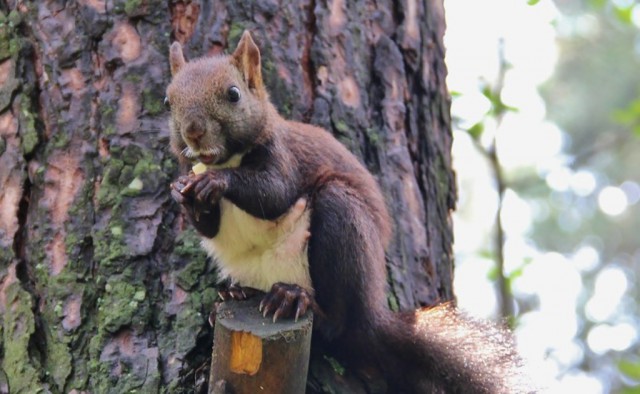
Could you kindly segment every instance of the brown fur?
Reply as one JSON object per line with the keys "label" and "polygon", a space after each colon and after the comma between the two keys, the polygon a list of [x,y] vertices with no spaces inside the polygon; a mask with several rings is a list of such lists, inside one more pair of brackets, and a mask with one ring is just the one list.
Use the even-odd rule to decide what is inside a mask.
{"label": "brown fur", "polygon": [[[215,238],[218,228],[201,222],[220,222],[216,209],[218,198],[225,198],[249,214],[261,219],[272,220],[282,216],[301,198],[308,199],[311,213],[308,253],[310,274],[315,290],[315,299],[321,311],[315,325],[321,339],[342,360],[354,367],[377,368],[384,373],[390,383],[390,392],[410,392],[501,393],[526,391],[516,384],[518,360],[507,332],[487,324],[464,318],[447,306],[414,314],[393,314],[386,307],[386,276],[384,252],[391,235],[391,221],[382,195],[373,177],[351,153],[326,131],[317,127],[283,119],[268,100],[260,69],[260,52],[246,31],[233,55],[199,59],[186,63],[178,43],[171,46],[170,59],[173,80],[167,91],[172,110],[171,143],[174,152],[185,161],[185,147],[190,146],[187,156],[197,157],[200,151],[216,151],[215,163],[222,163],[234,154],[244,154],[240,167],[212,171],[204,189],[216,191],[210,202],[213,213],[187,204],[188,212],[202,210],[203,218],[195,226],[206,237]],[[239,87],[242,99],[236,103],[225,102],[225,93],[232,86]],[[184,204],[184,195],[177,198]]]}

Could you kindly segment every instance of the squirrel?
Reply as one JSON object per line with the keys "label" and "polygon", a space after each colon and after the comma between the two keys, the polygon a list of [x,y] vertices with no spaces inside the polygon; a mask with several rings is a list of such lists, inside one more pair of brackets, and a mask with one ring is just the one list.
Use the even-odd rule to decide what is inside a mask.
{"label": "squirrel", "polygon": [[170,69],[172,77],[165,100],[170,112],[170,143],[172,152],[184,163],[202,162],[208,167],[204,173],[183,175],[171,184],[171,196],[182,206],[203,240],[203,246],[216,261],[222,276],[228,279],[220,292],[222,298],[242,299],[265,292],[259,307],[265,316],[296,319],[311,309],[315,312],[314,331],[337,359],[356,369],[365,370],[373,368],[383,373],[391,393],[509,393],[534,391],[521,384],[520,361],[508,330],[463,316],[448,304],[411,312],[391,312],[387,306],[386,289],[385,249],[391,238],[391,222],[383,196],[374,178],[352,153],[323,128],[283,119],[270,101],[262,79],[260,50],[246,30],[233,53],[186,61],[180,43],[174,42],[170,48]]}

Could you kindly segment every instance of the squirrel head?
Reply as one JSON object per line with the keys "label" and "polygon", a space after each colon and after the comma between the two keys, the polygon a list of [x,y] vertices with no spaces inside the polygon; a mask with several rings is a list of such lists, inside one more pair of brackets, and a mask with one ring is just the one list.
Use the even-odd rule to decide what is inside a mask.
{"label": "squirrel head", "polygon": [[233,54],[201,58],[187,62],[184,57],[181,44],[174,42],[170,48],[170,65],[172,81],[168,87],[165,102],[170,108],[171,149],[183,161],[198,160],[206,164],[223,164],[235,154],[248,151],[254,145],[265,139],[269,128],[265,126],[272,108],[262,80],[260,52],[249,32],[245,30]]}

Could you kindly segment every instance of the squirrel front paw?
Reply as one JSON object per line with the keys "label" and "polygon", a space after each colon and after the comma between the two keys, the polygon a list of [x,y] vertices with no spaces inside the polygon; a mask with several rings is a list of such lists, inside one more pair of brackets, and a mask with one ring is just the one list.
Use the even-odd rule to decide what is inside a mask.
{"label": "squirrel front paw", "polygon": [[185,208],[190,217],[197,222],[199,213],[208,213],[212,204],[208,201],[204,201],[198,197],[194,192],[195,180],[195,176],[190,175],[181,176],[170,185],[171,190],[171,194],[174,200]]}
{"label": "squirrel front paw", "polygon": [[183,207],[189,220],[199,233],[209,238],[214,237],[218,230],[219,219],[220,211],[216,201],[214,202],[210,199],[204,201],[197,198],[194,189],[195,176],[191,175],[180,177],[170,185],[172,198]]}
{"label": "squirrel front paw", "polygon": [[197,175],[193,174],[180,176],[176,181],[171,184],[172,195],[176,201],[182,204],[184,199],[192,198],[200,202],[215,204],[221,199],[228,186],[227,180],[223,173],[216,171],[207,171]]}
{"label": "squirrel front paw", "polygon": [[280,317],[285,318],[294,316],[295,321],[306,313],[308,309],[317,310],[317,306],[313,297],[307,290],[297,285],[278,282],[274,284],[269,292],[265,296],[261,302],[259,308],[265,318],[269,313],[273,312],[273,323]]}

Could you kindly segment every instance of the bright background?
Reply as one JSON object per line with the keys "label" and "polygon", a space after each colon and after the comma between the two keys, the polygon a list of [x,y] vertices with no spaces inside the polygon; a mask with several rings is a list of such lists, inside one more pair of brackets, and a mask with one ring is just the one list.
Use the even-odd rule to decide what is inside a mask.
{"label": "bright background", "polygon": [[500,320],[496,274],[496,215],[500,202],[490,158],[493,145],[506,188],[501,203],[500,216],[505,235],[504,252],[505,274],[513,300],[517,341],[537,380],[553,393],[640,393],[640,332],[638,276],[640,272],[640,64],[640,5],[632,0],[540,0],[445,0],[447,27],[445,42],[447,47],[448,85],[453,97],[454,135],[454,167],[457,171],[459,194],[458,209],[454,216],[456,267],[455,289],[460,307],[474,315]]}

